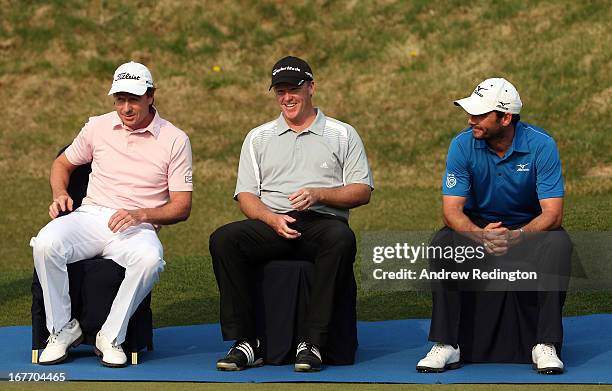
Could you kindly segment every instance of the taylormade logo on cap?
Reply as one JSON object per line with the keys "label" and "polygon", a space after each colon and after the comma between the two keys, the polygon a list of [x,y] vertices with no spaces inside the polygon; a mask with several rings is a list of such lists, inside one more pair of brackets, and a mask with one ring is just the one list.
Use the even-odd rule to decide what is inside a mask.
{"label": "taylormade logo on cap", "polygon": [[296,67],[287,66],[285,67],[278,68],[273,70],[272,75],[273,76],[274,76],[278,73],[284,71],[292,71],[301,72],[301,69]]}
{"label": "taylormade logo on cap", "polygon": [[475,88],[471,96],[455,101],[454,104],[462,107],[467,112],[472,115],[479,115],[494,111],[508,112],[514,114],[519,114],[522,107],[522,102],[517,90],[510,82],[503,78],[492,78],[483,81]]}
{"label": "taylormade logo on cap", "polygon": [[108,94],[109,95],[121,92],[125,92],[140,96],[144,95],[148,88],[153,88],[154,86],[152,76],[147,67],[142,64],[131,61],[118,67],[114,74],[112,86]]}

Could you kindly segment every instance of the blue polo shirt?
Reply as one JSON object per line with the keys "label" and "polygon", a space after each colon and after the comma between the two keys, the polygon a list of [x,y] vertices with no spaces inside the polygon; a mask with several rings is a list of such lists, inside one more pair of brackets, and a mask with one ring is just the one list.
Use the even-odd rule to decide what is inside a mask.
{"label": "blue polo shirt", "polygon": [[464,212],[492,222],[500,221],[506,226],[526,223],[542,213],[539,200],[549,198],[559,198],[564,196],[564,184],[559,155],[554,139],[542,129],[524,122],[517,122],[513,143],[503,157],[499,157],[495,152],[489,148],[485,140],[474,139],[471,128],[467,128],[455,137],[450,144],[442,188],[442,195],[467,197]]}

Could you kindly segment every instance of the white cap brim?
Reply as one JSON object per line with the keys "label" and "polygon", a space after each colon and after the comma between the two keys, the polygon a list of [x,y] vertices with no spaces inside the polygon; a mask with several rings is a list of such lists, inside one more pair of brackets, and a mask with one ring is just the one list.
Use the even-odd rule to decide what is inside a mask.
{"label": "white cap brim", "polygon": [[108,95],[112,95],[121,92],[125,92],[140,96],[144,95],[147,90],[147,86],[139,83],[137,84],[130,80],[120,80],[113,83],[109,91]]}
{"label": "white cap brim", "polygon": [[488,105],[482,98],[477,98],[473,96],[454,101],[454,104],[461,107],[468,113],[471,115],[479,115],[487,113],[491,111],[496,110],[494,106]]}

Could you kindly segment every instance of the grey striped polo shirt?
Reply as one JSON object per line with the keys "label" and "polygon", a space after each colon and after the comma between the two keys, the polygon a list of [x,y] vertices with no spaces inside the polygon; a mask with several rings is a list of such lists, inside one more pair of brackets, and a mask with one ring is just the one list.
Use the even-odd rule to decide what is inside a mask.
{"label": "grey striped polo shirt", "polygon": [[[309,187],[332,188],[354,183],[363,183],[373,188],[373,181],[363,144],[355,129],[349,125],[324,115],[322,111],[317,108],[317,116],[309,128],[300,133],[292,132],[282,114],[276,119],[251,130],[246,137],[241,150],[237,182],[234,198],[241,192],[247,192],[255,194],[275,213],[285,213],[293,210],[287,196],[302,188]],[[349,211],[320,204],[315,204],[309,210],[343,217],[348,220]]]}

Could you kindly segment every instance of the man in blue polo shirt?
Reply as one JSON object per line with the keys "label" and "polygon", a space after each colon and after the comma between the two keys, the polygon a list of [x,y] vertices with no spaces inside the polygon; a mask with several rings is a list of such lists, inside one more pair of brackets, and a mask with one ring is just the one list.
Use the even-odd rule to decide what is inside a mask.
{"label": "man in blue polo shirt", "polygon": [[[521,99],[515,87],[504,78],[492,78],[481,82],[469,97],[453,102],[468,112],[468,127],[456,136],[450,144],[443,183],[443,216],[446,226],[433,240],[432,245],[457,244],[456,232],[466,241],[482,246],[492,261],[503,259],[508,253],[517,254],[517,249],[522,247],[534,252],[533,248],[521,243],[533,232],[555,231],[561,235],[548,235],[542,245],[537,246],[537,258],[544,266],[548,261],[559,275],[568,274],[572,243],[561,227],[564,190],[559,155],[554,139],[540,128],[520,121]],[[433,308],[429,339],[435,343],[432,349],[416,366],[419,372],[438,372],[459,367],[461,362],[460,343],[461,317],[464,291],[444,289],[433,291]],[[534,367],[540,373],[563,373],[563,363],[558,357],[555,345],[560,346],[563,334],[561,316],[565,295],[563,286],[535,292],[537,302],[536,340],[530,354]],[[499,292],[477,292],[481,295],[494,294]],[[516,341],[509,341],[509,347]]]}

